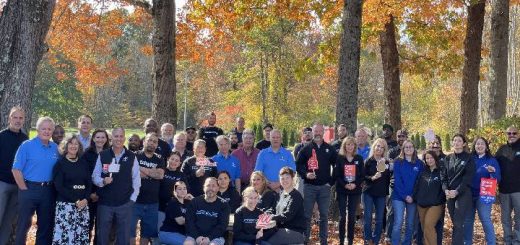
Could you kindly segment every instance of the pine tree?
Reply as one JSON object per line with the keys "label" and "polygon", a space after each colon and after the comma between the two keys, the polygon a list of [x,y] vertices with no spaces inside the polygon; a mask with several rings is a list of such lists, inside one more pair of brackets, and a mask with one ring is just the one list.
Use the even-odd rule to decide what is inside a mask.
{"label": "pine tree", "polygon": [[285,147],[289,147],[288,133],[286,129],[284,127],[282,130],[283,143]]}
{"label": "pine tree", "polygon": [[444,147],[443,145],[444,150],[449,151],[451,149],[451,145],[450,140],[451,142],[450,135],[448,133],[445,135],[444,142]]}

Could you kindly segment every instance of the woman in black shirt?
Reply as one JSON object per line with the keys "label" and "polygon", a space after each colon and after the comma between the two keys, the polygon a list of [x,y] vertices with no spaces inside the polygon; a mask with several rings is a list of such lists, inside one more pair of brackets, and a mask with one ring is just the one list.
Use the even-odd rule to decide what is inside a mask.
{"label": "woman in black shirt", "polygon": [[246,188],[243,192],[243,205],[237,209],[234,216],[233,231],[233,237],[234,241],[233,244],[238,245],[249,245],[260,244],[259,239],[263,238],[263,229],[257,229],[257,224],[259,216],[263,214],[261,210],[256,207],[259,199],[258,193],[251,186]]}
{"label": "woman in black shirt", "polygon": [[199,196],[203,194],[203,185],[206,178],[211,177],[217,177],[217,172],[216,163],[211,159],[205,156],[206,150],[206,141],[199,139],[194,142],[194,156],[186,159],[182,164],[181,171],[186,175],[188,188],[191,194],[195,197]]}
{"label": "woman in black shirt", "polygon": [[77,136],[73,136],[61,142],[59,150],[62,157],[57,163],[54,168],[53,175],[53,179],[57,194],[56,202],[55,223],[53,239],[53,244],[69,244],[74,245],[89,244],[89,223],[88,198],[91,191],[92,181],[87,162],[80,160],[79,157],[82,153],[82,146]]}
{"label": "woman in black shirt", "polygon": [[276,232],[268,239],[268,243],[273,244],[303,244],[305,239],[303,233],[305,229],[305,222],[302,222],[302,217],[304,217],[303,197],[294,187],[294,183],[295,171],[288,167],[283,167],[279,174],[282,191],[276,206],[276,211],[271,220],[273,225],[275,225]]}
{"label": "woman in black shirt", "polygon": [[348,211],[348,243],[349,245],[353,244],[355,219],[357,206],[359,205],[361,194],[361,184],[364,179],[364,165],[363,158],[359,155],[356,154],[356,143],[354,138],[349,136],[344,139],[341,145],[337,159],[335,171],[336,181],[337,200],[339,208],[340,219],[339,228],[339,232],[340,244],[344,244],[345,236],[345,224],[347,221],[347,209]]}
{"label": "woman in black shirt", "polygon": [[[177,181],[181,181],[186,182],[186,178],[184,174],[180,171],[181,159],[180,153],[174,151],[170,156],[167,161],[167,167],[166,167],[163,179],[161,180],[159,194],[159,211],[158,220],[159,230],[162,225],[165,218],[165,211],[168,203],[174,195],[174,186]],[[189,193],[188,197],[192,197]]]}
{"label": "woman in black shirt", "polygon": [[[388,150],[388,146],[385,140],[379,137],[372,145],[369,157],[365,163],[365,185],[363,190],[364,212],[364,239],[366,244],[371,242],[378,245],[381,238],[386,197],[389,193],[390,178],[389,163],[386,158]],[[372,229],[372,210],[375,210],[375,230]]]}
{"label": "woman in black shirt", "polygon": [[260,171],[255,171],[251,174],[250,181],[251,185],[259,195],[259,200],[257,206],[260,210],[266,213],[274,213],[275,211],[276,204],[278,197],[277,193],[269,189],[267,184],[267,180],[264,174]]}
{"label": "woman in black shirt", "polygon": [[185,182],[181,181],[177,181],[174,185],[174,198],[171,199],[167,206],[165,211],[166,217],[161,228],[160,227],[159,237],[161,244],[176,245],[182,245],[186,238],[185,221],[185,216],[188,204],[191,198],[187,192],[187,188]]}
{"label": "woman in black shirt", "polygon": [[216,194],[227,202],[230,207],[230,209],[231,213],[235,213],[236,209],[240,206],[240,195],[236,189],[232,186],[230,184],[230,174],[226,171],[222,171],[218,173],[218,178],[219,192]]}

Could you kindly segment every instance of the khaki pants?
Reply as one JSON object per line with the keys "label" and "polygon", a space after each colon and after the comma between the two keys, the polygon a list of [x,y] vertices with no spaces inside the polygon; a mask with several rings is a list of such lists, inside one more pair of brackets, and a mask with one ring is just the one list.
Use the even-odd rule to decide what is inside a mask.
{"label": "khaki pants", "polygon": [[418,206],[418,212],[421,224],[424,234],[424,245],[437,245],[437,235],[435,227],[441,215],[444,211],[444,205],[440,205],[436,206],[426,207],[426,208]]}

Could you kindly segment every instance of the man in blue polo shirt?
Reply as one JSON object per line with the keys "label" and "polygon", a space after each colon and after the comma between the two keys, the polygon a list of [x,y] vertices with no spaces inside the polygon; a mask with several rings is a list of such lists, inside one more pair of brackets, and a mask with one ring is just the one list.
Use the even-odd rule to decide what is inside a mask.
{"label": "man in blue polo shirt", "polygon": [[255,168],[255,171],[259,171],[263,172],[269,182],[269,188],[279,193],[280,186],[278,174],[281,169],[286,166],[292,168],[290,169],[296,170],[296,167],[294,159],[291,153],[287,150],[281,146],[282,138],[281,132],[277,129],[273,129],[270,133],[270,138],[271,146],[265,149],[261,150],[258,156]]}
{"label": "man in blue polo shirt", "polygon": [[59,156],[57,145],[50,141],[55,125],[53,119],[49,117],[40,117],[36,123],[37,131],[37,137],[22,143],[15,156],[12,172],[19,189],[18,199],[19,207],[15,244],[20,245],[26,244],[27,233],[32,223],[32,217],[36,211],[37,217],[37,223],[36,244],[51,244],[52,238],[54,218],[54,192],[52,182],[52,172]]}
{"label": "man in blue polo shirt", "polygon": [[241,188],[241,184],[240,175],[241,171],[240,160],[236,157],[230,154],[231,142],[229,138],[223,135],[221,135],[216,138],[216,142],[218,147],[218,153],[211,159],[217,163],[217,170],[218,172],[226,170],[230,175],[231,183],[240,194]]}

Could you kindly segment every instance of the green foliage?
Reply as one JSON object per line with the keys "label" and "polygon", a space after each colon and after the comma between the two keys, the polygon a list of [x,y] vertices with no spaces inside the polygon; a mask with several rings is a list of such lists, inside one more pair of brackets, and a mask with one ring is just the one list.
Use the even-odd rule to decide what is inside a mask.
{"label": "green foliage", "polygon": [[489,141],[490,147],[492,153],[494,154],[499,147],[507,142],[507,137],[505,131],[509,126],[514,125],[518,127],[520,126],[520,117],[506,117],[496,121],[492,123],[487,124],[482,127],[475,129],[471,129],[468,135],[468,141],[471,142],[478,136],[483,137]]}
{"label": "green foliage", "polygon": [[424,135],[421,135],[420,141],[420,145],[419,149],[423,150],[426,149],[426,141]]}
{"label": "green foliage", "polygon": [[450,151],[451,147],[451,137],[448,132],[447,134],[446,132],[445,137],[443,141],[444,145],[443,147],[444,151]]}
{"label": "green foliage", "polygon": [[75,125],[76,118],[81,114],[83,102],[81,93],[76,87],[77,81],[74,76],[75,70],[73,65],[68,61],[58,56],[57,65],[51,65],[48,59],[43,59],[37,72],[36,77],[32,106],[36,116],[50,116],[58,123],[66,126]]}
{"label": "green foliage", "polygon": [[285,146],[289,146],[289,139],[287,130],[284,127],[282,130],[283,143]]}
{"label": "green foliage", "polygon": [[414,145],[415,147],[416,145],[415,146],[416,139],[415,141],[415,136],[416,135],[412,134],[410,139],[411,141]]}
{"label": "green foliage", "polygon": [[421,137],[419,133],[416,133],[415,136],[415,140],[414,145],[418,148],[420,148],[421,144]]}
{"label": "green foliage", "polygon": [[289,145],[291,146],[295,145],[296,139],[296,132],[293,130],[290,131],[289,140]]}
{"label": "green foliage", "polygon": [[263,138],[263,132],[262,125],[263,124],[259,123],[257,129],[256,127],[255,138],[256,138],[255,141],[258,142],[262,140]]}

